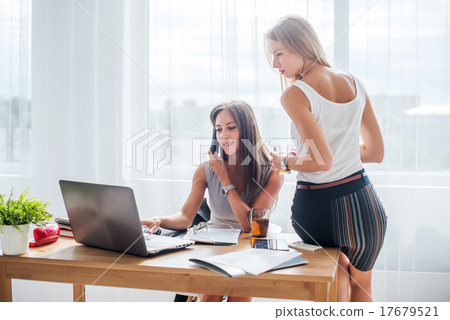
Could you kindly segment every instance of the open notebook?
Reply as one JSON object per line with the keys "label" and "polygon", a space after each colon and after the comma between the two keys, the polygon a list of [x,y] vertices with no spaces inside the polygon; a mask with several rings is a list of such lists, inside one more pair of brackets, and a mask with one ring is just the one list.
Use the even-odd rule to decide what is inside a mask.
{"label": "open notebook", "polygon": [[189,260],[204,268],[214,271],[229,277],[235,277],[245,275],[258,275],[264,272],[299,265],[306,264],[307,260],[301,257],[301,253],[293,251],[277,251],[262,249],[248,249],[244,250],[205,258],[191,258]]}

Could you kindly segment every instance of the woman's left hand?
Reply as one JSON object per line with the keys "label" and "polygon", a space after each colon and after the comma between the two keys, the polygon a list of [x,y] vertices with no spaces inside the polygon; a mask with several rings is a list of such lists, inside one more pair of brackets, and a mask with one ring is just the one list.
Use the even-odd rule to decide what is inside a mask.
{"label": "woman's left hand", "polygon": [[226,165],[224,160],[218,156],[217,151],[213,154],[210,149],[208,152],[210,158],[209,162],[209,166],[214,170],[220,181],[224,186],[228,185],[231,183],[228,176]]}

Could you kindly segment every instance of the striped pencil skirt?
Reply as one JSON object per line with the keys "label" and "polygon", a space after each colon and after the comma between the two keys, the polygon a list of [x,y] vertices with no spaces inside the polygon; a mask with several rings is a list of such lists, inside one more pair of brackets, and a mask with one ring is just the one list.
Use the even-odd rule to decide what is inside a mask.
{"label": "striped pencil skirt", "polygon": [[340,247],[342,252],[347,255],[352,265],[360,271],[371,271],[383,244],[387,225],[387,219],[384,208],[364,170],[364,169],[346,178],[360,175],[358,179],[339,185],[320,189],[321,185],[299,181],[292,206],[292,224],[296,232],[305,243],[316,244],[326,247]]}

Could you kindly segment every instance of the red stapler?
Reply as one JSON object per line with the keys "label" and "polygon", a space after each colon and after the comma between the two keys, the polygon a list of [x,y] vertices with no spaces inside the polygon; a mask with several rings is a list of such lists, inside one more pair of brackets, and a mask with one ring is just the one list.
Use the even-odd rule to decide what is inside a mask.
{"label": "red stapler", "polygon": [[34,240],[29,241],[29,247],[35,247],[57,241],[60,232],[58,224],[54,223],[50,223],[40,227],[36,227],[33,231]]}

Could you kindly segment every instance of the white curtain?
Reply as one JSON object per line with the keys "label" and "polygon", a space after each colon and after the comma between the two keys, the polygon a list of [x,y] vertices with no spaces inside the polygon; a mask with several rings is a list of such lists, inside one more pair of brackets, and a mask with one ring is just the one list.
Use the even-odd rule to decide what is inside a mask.
{"label": "white curtain", "polygon": [[[234,99],[245,99],[255,109],[262,134],[268,144],[289,144],[289,120],[279,104],[280,89],[278,75],[270,70],[264,55],[263,32],[284,14],[295,13],[307,17],[316,29],[326,51],[328,60],[362,79],[370,96],[382,128],[386,146],[386,157],[383,164],[366,166],[388,212],[389,220],[387,238],[374,272],[374,297],[377,301],[428,300],[448,300],[450,283],[448,209],[444,201],[450,195],[448,131],[450,102],[446,89],[449,85],[449,8],[446,0],[433,0],[429,7],[418,1],[342,1],[338,0],[302,1],[248,0],[244,1],[120,0],[45,0],[33,1],[31,29],[29,1],[2,1],[1,19],[0,152],[1,173],[0,190],[5,195],[13,185],[18,191],[30,186],[32,195],[50,200],[54,216],[66,216],[58,184],[59,178],[131,186],[134,190],[141,217],[170,213],[180,209],[189,191],[192,174],[207,148],[212,130],[208,114],[216,104]],[[71,290],[68,286],[15,281],[14,300],[71,300]],[[170,300],[173,294],[106,288],[89,288],[88,300]],[[283,187],[272,221],[291,231],[289,216],[295,181],[291,174]],[[15,123],[13,101],[18,96],[20,121]],[[349,27],[348,38],[339,36]],[[27,44],[32,30],[32,50]],[[32,77],[28,61],[32,57]]]}
{"label": "white curtain", "polygon": [[123,46],[124,32],[123,5],[122,1],[35,1],[33,5],[33,41],[32,58],[33,72],[32,77],[33,99],[33,182],[34,188],[42,198],[51,198],[55,216],[65,216],[58,183],[59,179],[67,179],[115,184],[123,183],[121,178],[122,148],[121,139],[122,135],[123,75],[124,56],[113,39]]}
{"label": "white curtain", "polygon": [[30,13],[30,0],[15,1],[11,0],[1,0],[0,5],[0,175],[9,177],[8,185],[2,186],[2,193],[7,195],[14,186],[16,191],[21,189],[26,185],[20,177],[30,176],[31,153],[30,138],[31,114],[30,104],[31,98],[30,75],[31,70],[30,63],[31,52]]}
{"label": "white curtain", "polygon": [[375,268],[378,272],[379,281],[373,283],[381,301],[449,301],[450,293],[446,288],[450,283],[450,211],[446,201],[450,196],[450,148],[448,127],[450,123],[450,97],[448,90],[450,83],[450,57],[449,24],[450,10],[448,1],[435,0],[427,2],[419,1],[354,1],[350,2],[350,21],[356,21],[363,13],[368,11],[350,31],[349,59],[350,71],[364,82],[378,117],[385,142],[385,158],[382,164],[371,165],[367,167],[387,210],[388,218],[388,229],[384,247]]}

